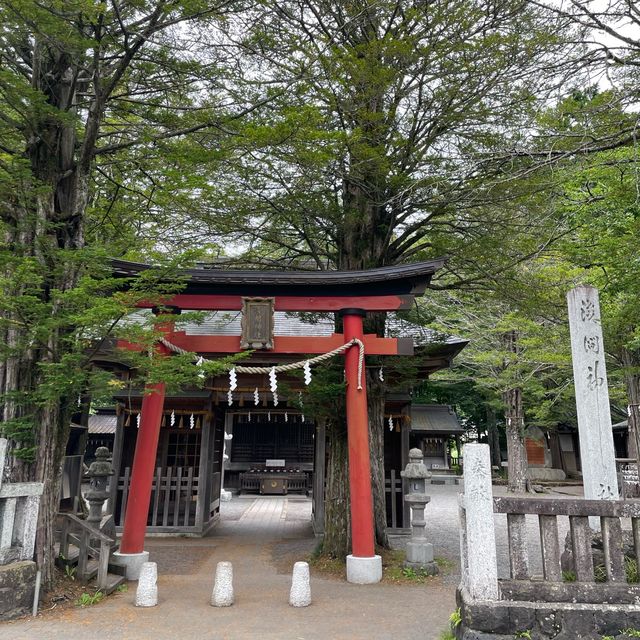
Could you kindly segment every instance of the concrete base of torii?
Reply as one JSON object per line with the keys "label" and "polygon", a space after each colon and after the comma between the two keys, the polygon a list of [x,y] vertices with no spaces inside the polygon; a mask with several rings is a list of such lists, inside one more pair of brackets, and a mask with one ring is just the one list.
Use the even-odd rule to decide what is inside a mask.
{"label": "concrete base of torii", "polygon": [[128,553],[114,552],[112,555],[112,563],[126,568],[126,578],[129,580],[139,580],[141,569],[144,564],[149,561],[149,551],[141,551],[143,552],[127,554]]}
{"label": "concrete base of torii", "polygon": [[381,556],[375,555],[372,557],[357,557],[352,555],[348,555],[346,561],[347,581],[354,584],[371,584],[380,582],[382,578],[382,561]]}

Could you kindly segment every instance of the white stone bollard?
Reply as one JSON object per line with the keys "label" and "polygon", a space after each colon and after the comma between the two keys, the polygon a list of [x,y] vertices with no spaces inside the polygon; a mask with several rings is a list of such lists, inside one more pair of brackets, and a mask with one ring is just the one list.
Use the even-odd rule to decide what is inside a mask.
{"label": "white stone bollard", "polygon": [[311,596],[310,581],[309,566],[307,562],[296,562],[293,569],[291,589],[290,591],[289,604],[294,607],[305,607],[311,605]]}
{"label": "white stone bollard", "polygon": [[211,600],[211,606],[222,607],[231,606],[234,602],[233,579],[233,568],[231,562],[222,561],[218,563],[216,567],[215,580]]}
{"label": "white stone bollard", "polygon": [[145,562],[141,568],[136,592],[135,603],[135,607],[152,607],[157,605],[158,601],[157,576],[157,564],[154,562]]}

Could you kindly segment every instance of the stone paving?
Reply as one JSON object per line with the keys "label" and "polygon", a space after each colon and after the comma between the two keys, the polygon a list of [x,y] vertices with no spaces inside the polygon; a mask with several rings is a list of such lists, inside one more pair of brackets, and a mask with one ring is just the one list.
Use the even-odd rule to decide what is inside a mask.
{"label": "stone paving", "polygon": [[[96,637],[106,640],[159,640],[179,638],[205,640],[289,640],[401,640],[417,637],[427,640],[438,640],[455,605],[455,588],[459,581],[459,549],[457,496],[462,487],[432,485],[428,488],[432,498],[426,510],[427,536],[434,544],[435,556],[449,560],[445,574],[426,585],[398,585],[387,583],[363,586],[351,585],[340,579],[315,576],[311,577],[312,603],[310,607],[296,609],[288,605],[293,561],[305,559],[317,543],[310,525],[311,501],[303,497],[242,496],[222,505],[222,519],[207,538],[157,537],[148,539],[147,547],[158,566],[159,606],[148,609],[134,608],[135,583],[130,583],[129,590],[91,607],[45,612],[36,619],[27,618],[11,623],[0,623],[0,640],[85,640]],[[231,607],[220,609],[209,606],[216,564],[220,561],[233,562],[236,603]],[[506,516],[496,515],[496,536],[500,576],[508,575]],[[530,558],[532,571],[540,571],[539,536],[535,517],[529,523]],[[406,537],[392,536],[393,546],[400,547],[406,543]],[[562,488],[569,498],[576,494],[575,488]],[[504,487],[494,487],[494,495],[505,495]],[[561,536],[567,528],[560,519]],[[556,492],[545,497],[563,497]],[[416,637],[415,626],[422,628]]]}
{"label": "stone paving", "polygon": [[[177,638],[207,640],[403,640],[415,637],[416,623],[423,628],[423,640],[437,640],[455,606],[454,589],[439,579],[426,586],[383,583],[363,586],[349,584],[339,578],[311,577],[312,605],[296,609],[288,604],[293,561],[303,559],[317,544],[310,526],[311,502],[306,498],[243,497],[223,504],[224,516],[208,538],[150,538],[147,545],[152,560],[158,563],[158,607],[141,609],[134,607],[135,583],[130,583],[129,590],[90,607],[47,612],[38,616],[0,625],[0,640],[83,640],[99,637],[103,640],[173,640]],[[232,561],[234,573],[235,605],[218,609],[209,605],[217,561]],[[288,551],[295,549],[300,555],[290,560],[286,572],[273,561],[280,545]]]}

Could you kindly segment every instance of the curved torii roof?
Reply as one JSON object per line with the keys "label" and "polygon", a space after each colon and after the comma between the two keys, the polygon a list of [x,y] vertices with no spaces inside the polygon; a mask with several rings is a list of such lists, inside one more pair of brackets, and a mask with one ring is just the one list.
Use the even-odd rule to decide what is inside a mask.
{"label": "curved torii roof", "polygon": [[[395,296],[402,298],[402,303],[395,308],[407,308],[414,297],[422,295],[437,270],[443,266],[445,259],[441,258],[429,261],[354,271],[336,271],[240,270],[224,269],[217,266],[202,265],[196,268],[180,270],[177,275],[185,281],[185,287],[181,292],[180,296],[206,295],[307,297],[312,296],[332,297]],[[133,277],[146,270],[151,269],[152,265],[113,259],[112,268],[115,276]]]}

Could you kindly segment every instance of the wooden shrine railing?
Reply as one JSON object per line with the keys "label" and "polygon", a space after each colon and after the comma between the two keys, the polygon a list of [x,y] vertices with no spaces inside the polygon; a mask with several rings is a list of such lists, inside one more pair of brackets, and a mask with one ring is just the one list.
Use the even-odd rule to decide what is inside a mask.
{"label": "wooden shrine railing", "polygon": [[59,514],[62,527],[60,536],[59,557],[64,561],[77,560],[76,577],[82,582],[87,582],[97,575],[97,585],[100,590],[107,590],[109,585],[109,561],[111,552],[115,544],[115,540],[90,525],[85,521],[72,514],[66,513]]}
{"label": "wooden shrine railing", "polygon": [[[158,467],[153,479],[148,524],[149,532],[175,531],[177,529],[193,529],[196,525],[196,517],[199,483],[199,479],[193,467]],[[118,479],[118,505],[116,522],[118,527],[123,527],[130,485],[131,468],[126,467],[123,474]]]}
{"label": "wooden shrine railing", "polygon": [[43,483],[30,482],[20,483],[11,483],[4,481],[5,467],[8,445],[8,440],[0,437],[0,565],[21,561],[29,561],[33,559],[40,499],[43,492]]}
{"label": "wooden shrine railing", "polygon": [[[467,460],[464,479],[464,493],[459,496],[461,580],[460,590],[466,602],[495,601],[518,603],[634,604],[640,601],[637,560],[640,556],[640,500],[599,500],[521,497],[493,497],[488,445],[470,443],[465,449]],[[506,514],[509,577],[499,579],[499,561],[496,528],[500,523],[495,514]],[[540,552],[536,551],[531,539],[539,536]],[[506,566],[501,566],[500,574],[504,575]]]}
{"label": "wooden shrine railing", "polygon": [[385,493],[386,501],[387,527],[395,528],[403,528],[403,481],[401,476],[395,469],[391,469],[387,475],[385,472]]}
{"label": "wooden shrine railing", "polygon": [[[507,518],[510,570],[510,579],[499,581],[502,599],[565,602],[632,604],[640,598],[640,584],[628,583],[625,564],[640,557],[640,502],[615,500],[547,499],[497,497],[493,499],[494,512],[506,514]],[[526,515],[537,516],[541,544],[542,576],[533,576],[529,565]],[[558,518],[568,518],[574,570],[562,573],[561,554],[565,543],[559,539]],[[604,562],[604,566],[594,566],[590,518],[600,524]],[[630,524],[634,556],[625,558],[624,551],[623,524]]]}

